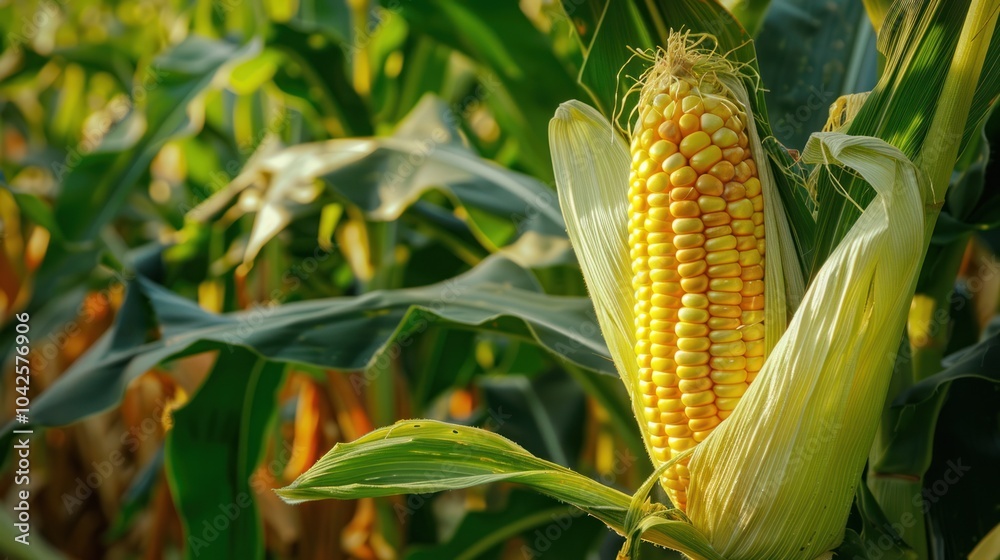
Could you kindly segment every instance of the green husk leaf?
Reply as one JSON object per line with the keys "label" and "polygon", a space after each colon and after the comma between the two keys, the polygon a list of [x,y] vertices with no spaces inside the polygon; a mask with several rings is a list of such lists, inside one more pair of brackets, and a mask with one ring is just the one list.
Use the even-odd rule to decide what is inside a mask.
{"label": "green husk leaf", "polygon": [[[924,184],[928,203],[941,202],[956,158],[979,130],[990,105],[1000,90],[996,69],[1000,55],[1000,44],[991,40],[997,26],[997,14],[1000,3],[995,0],[899,0],[889,6],[879,31],[878,49],[885,61],[879,82],[847,129],[851,134],[878,137],[897,147],[931,177]],[[817,270],[874,195],[874,191],[848,173],[835,173],[816,184],[819,205],[818,226],[812,269]],[[927,222],[932,224],[938,213],[929,209]],[[886,8],[886,2],[876,2],[880,7]],[[841,194],[848,192],[850,201]]]}

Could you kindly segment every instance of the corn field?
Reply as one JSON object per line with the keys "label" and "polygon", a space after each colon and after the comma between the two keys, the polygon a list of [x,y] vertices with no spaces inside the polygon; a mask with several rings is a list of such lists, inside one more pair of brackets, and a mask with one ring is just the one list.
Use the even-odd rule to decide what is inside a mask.
{"label": "corn field", "polygon": [[1000,176],[989,147],[1000,140],[999,0],[0,0],[0,369],[0,556],[13,559],[704,560],[1000,560]]}

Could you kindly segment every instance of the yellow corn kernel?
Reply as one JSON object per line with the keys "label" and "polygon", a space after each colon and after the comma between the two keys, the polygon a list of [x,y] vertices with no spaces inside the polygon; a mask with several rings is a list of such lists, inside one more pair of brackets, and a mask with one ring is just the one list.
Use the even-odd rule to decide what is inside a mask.
{"label": "yellow corn kernel", "polygon": [[700,120],[696,115],[685,114],[678,119],[678,124],[681,134],[688,135],[698,130],[700,124]]}
{"label": "yellow corn kernel", "polygon": [[649,150],[649,156],[654,160],[661,163],[666,160],[666,158],[677,152],[677,145],[667,140],[663,140],[661,139],[654,143]]}
{"label": "yellow corn kernel", "polygon": [[699,204],[698,202],[687,200],[672,202],[669,207],[669,213],[675,217],[696,217],[700,215]]}
{"label": "yellow corn kernel", "polygon": [[709,338],[705,337],[698,337],[696,338],[679,338],[677,341],[676,348],[680,350],[696,352],[697,351],[703,352],[709,350],[711,346],[711,342]]}
{"label": "yellow corn kernel", "polygon": [[710,175],[718,179],[724,183],[730,181],[735,175],[735,167],[731,162],[723,160],[725,161],[720,161],[714,164],[708,171]]}
{"label": "yellow corn kernel", "polygon": [[707,227],[716,227],[726,225],[731,222],[731,216],[725,212],[715,212],[711,213],[707,213],[702,216],[703,221]]}
{"label": "yellow corn kernel", "polygon": [[737,144],[739,139],[736,132],[729,128],[725,127],[717,130],[711,137],[713,143],[721,148],[729,148]]}
{"label": "yellow corn kernel", "polygon": [[712,379],[708,377],[704,377],[700,378],[679,380],[678,387],[682,393],[687,394],[699,393],[705,391],[710,391],[714,388],[714,383]]}
{"label": "yellow corn kernel", "polygon": [[709,339],[713,342],[729,342],[742,339],[742,333],[738,330],[717,330],[709,333]]}
{"label": "yellow corn kernel", "polygon": [[703,276],[697,276],[693,278],[685,278],[680,281],[682,290],[689,292],[703,292],[707,290],[709,284],[709,280],[707,276],[701,275]]}
{"label": "yellow corn kernel", "polygon": [[673,187],[684,187],[695,184],[698,174],[691,166],[685,166],[678,169],[670,174],[670,182]]}
{"label": "yellow corn kernel", "polygon": [[724,126],[725,120],[716,115],[711,113],[704,113],[701,117],[701,130],[710,135],[712,134]]}
{"label": "yellow corn kernel", "polygon": [[712,144],[712,139],[708,134],[703,131],[698,131],[690,134],[683,139],[679,146],[680,152],[686,157],[690,158],[705,148]]}
{"label": "yellow corn kernel", "polygon": [[676,263],[690,263],[704,259],[707,253],[703,247],[680,249],[676,251]]}
{"label": "yellow corn kernel", "polygon": [[710,365],[713,369],[713,371],[738,371],[746,369],[746,358],[742,356],[735,356],[723,357],[715,356],[710,361]]}
{"label": "yellow corn kernel", "polygon": [[698,194],[695,188],[688,186],[682,186],[684,187],[672,188],[669,195],[670,199],[674,201],[692,200],[696,200]]}
{"label": "yellow corn kernel", "polygon": [[687,165],[687,159],[682,153],[675,153],[667,157],[666,157],[661,166],[662,170],[669,175],[675,171]]}
{"label": "yellow corn kernel", "polygon": [[705,173],[722,160],[722,156],[721,149],[713,145],[711,145],[702,149],[690,158],[690,166],[699,173]]}
{"label": "yellow corn kernel", "polygon": [[724,191],[724,184],[720,179],[709,174],[704,174],[699,176],[695,186],[700,194],[713,196],[720,196]]}

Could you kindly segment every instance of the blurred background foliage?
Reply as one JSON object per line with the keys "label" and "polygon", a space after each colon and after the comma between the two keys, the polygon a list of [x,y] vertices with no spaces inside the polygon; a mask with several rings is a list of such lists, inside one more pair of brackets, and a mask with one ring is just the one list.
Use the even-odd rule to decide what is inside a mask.
{"label": "blurred background foliage", "polygon": [[[575,98],[599,103],[602,95],[579,84],[605,1],[358,0],[0,0],[0,25],[6,38],[0,58],[0,242],[0,314],[3,320],[4,418],[13,417],[12,315],[28,311],[32,331],[31,421],[37,426],[32,472],[33,558],[613,558],[621,543],[597,522],[547,498],[506,485],[419,496],[286,506],[270,491],[293,480],[338,441],[349,441],[399,418],[430,417],[494,429],[538,455],[630,492],[651,472],[626,397],[607,356],[554,196],[546,124],[560,102]],[[875,31],[860,0],[775,0],[736,7],[755,40],[770,120],[777,141],[794,150],[822,126],[836,97],[873,88],[879,68]],[[946,450],[929,472],[942,472],[958,456],[975,465],[968,478],[934,504],[931,520],[942,558],[963,557],[1000,519],[995,481],[1000,455],[996,385],[956,374],[955,390],[943,403],[937,444]],[[992,228],[1000,221],[988,144],[1000,132],[992,121],[959,173],[940,230],[940,242],[958,245],[950,350],[974,344],[995,314],[1000,286]],[[15,491],[7,444],[3,495]],[[980,399],[968,415],[954,403]],[[649,550],[646,558],[676,558],[671,552]]]}

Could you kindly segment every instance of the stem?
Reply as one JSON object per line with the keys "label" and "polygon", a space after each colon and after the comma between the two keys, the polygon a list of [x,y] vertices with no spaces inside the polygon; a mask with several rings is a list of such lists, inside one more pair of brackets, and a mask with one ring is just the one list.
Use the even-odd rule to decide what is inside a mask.
{"label": "stem", "polygon": [[[398,231],[398,223],[394,222],[368,222],[366,226],[367,230],[369,258],[373,272],[372,278],[363,285],[366,292],[399,288],[400,268],[396,260],[396,254]],[[402,367],[397,356],[389,356],[388,360],[379,360],[372,367],[378,371],[372,372],[372,384],[368,393],[370,412],[376,426],[385,426],[393,423],[396,418],[396,379]]]}
{"label": "stem", "polygon": [[[365,40],[362,48],[354,49],[354,55],[352,60],[353,72],[352,79],[355,90],[364,98],[371,94],[371,80],[369,58],[368,40]],[[369,15],[369,0],[351,0],[347,2],[351,9],[352,22],[355,34],[362,34],[367,32]]]}
{"label": "stem", "polygon": [[[886,402],[876,442],[870,456],[868,485],[889,520],[921,559],[929,558],[923,497],[923,478],[932,458],[934,429],[947,392],[941,390],[934,398],[918,405],[896,409]],[[929,130],[916,161],[929,180],[929,188],[925,193],[925,248],[930,246],[930,239],[957,161],[966,123],[1000,8],[999,0],[972,0]],[[901,390],[940,371],[942,359],[948,339],[949,305],[955,279],[967,239],[962,239],[944,247],[931,247],[927,253],[909,315],[908,332],[910,355],[897,358],[890,395],[894,396]]]}
{"label": "stem", "polygon": [[[913,548],[920,558],[928,558],[924,500],[922,496],[923,478],[932,460],[934,433],[939,413],[948,392],[942,390],[929,400],[913,407],[893,408],[890,401],[883,409],[882,419],[872,451],[867,484],[886,516],[901,532],[900,537]],[[898,356],[893,375],[893,386],[889,394],[896,395],[899,390],[939,372],[949,338],[950,304],[955,280],[969,237],[963,237],[947,246],[932,246],[923,266],[909,314],[907,326],[908,344]]]}
{"label": "stem", "polygon": [[945,80],[934,116],[916,163],[929,177],[934,203],[942,205],[952,171],[958,158],[961,142],[973,99],[1000,10],[1000,0],[973,0],[963,26],[950,68]]}

